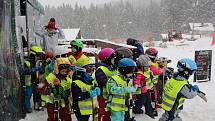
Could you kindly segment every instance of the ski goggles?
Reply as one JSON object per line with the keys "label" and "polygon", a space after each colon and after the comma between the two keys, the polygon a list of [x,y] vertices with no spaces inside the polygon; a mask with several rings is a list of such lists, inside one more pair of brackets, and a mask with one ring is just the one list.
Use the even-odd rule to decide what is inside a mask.
{"label": "ski goggles", "polygon": [[62,69],[68,69],[72,71],[76,71],[74,70],[76,69],[74,65],[64,64],[60,64],[59,67],[60,71]]}
{"label": "ski goggles", "polygon": [[63,54],[59,55],[56,55],[55,58],[63,58],[68,57],[67,54]]}
{"label": "ski goggles", "polygon": [[180,61],[179,63],[178,61],[177,66],[179,69],[179,70],[183,71],[187,71],[189,74],[190,75],[194,74],[197,70],[195,69],[192,70],[188,68],[184,63],[183,65]]}

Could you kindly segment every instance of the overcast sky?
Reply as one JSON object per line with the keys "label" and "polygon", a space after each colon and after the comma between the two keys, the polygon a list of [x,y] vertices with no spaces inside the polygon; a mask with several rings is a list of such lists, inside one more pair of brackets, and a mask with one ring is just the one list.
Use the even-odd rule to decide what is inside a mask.
{"label": "overcast sky", "polygon": [[44,6],[47,5],[54,6],[58,6],[62,4],[63,3],[68,3],[72,5],[75,5],[76,2],[81,5],[83,5],[87,7],[89,7],[91,3],[98,4],[102,4],[115,1],[120,1],[118,0],[39,0]]}

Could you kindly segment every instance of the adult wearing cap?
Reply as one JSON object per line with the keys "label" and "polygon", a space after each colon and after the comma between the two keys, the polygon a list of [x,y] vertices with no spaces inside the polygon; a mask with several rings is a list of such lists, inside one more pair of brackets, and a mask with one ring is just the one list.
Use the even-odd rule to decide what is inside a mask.
{"label": "adult wearing cap", "polygon": [[65,36],[62,30],[58,27],[56,27],[56,22],[54,18],[51,18],[49,22],[48,21],[48,25],[43,28],[42,32],[35,32],[35,34],[43,38],[44,44],[44,50],[47,51],[53,51],[54,47],[58,45],[58,39],[64,39],[65,37]]}

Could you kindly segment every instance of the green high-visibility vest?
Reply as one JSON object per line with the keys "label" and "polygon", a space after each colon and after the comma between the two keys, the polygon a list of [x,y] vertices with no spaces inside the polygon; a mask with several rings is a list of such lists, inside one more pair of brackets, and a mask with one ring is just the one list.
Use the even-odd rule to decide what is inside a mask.
{"label": "green high-visibility vest", "polygon": [[[61,85],[65,91],[67,91],[71,89],[72,79],[71,79],[68,77],[65,78],[67,79],[61,80]],[[41,97],[43,102],[44,100],[46,103],[50,103],[53,104],[54,102],[54,98],[52,94],[50,95],[44,96],[43,94]],[[56,78],[55,74],[51,73],[46,77],[47,82],[53,87],[54,87],[54,84],[53,83]],[[65,107],[65,103],[63,101],[61,104],[61,107]]]}
{"label": "green high-visibility vest", "polygon": [[[31,86],[32,85],[31,80],[31,74],[27,75],[25,75],[25,86]],[[26,60],[25,63],[25,64],[27,67],[28,68],[29,68],[30,70],[31,66],[30,62]]]}
{"label": "green high-visibility vest", "polygon": [[[80,101],[78,101],[78,105],[80,110],[81,115],[91,115],[93,110],[93,106],[92,102],[93,98],[88,98],[88,99]],[[93,87],[93,85],[89,85],[85,83],[80,80],[76,80],[72,83],[74,83],[80,88],[82,92],[89,92]]]}
{"label": "green high-visibility vest", "polygon": [[[188,84],[186,80],[178,81],[173,78],[170,79],[170,81],[169,79],[165,85],[163,94],[162,99],[162,108],[167,111],[170,111],[173,107],[173,106],[176,102],[177,96],[180,91],[184,86],[184,85]],[[178,108],[182,106],[185,100],[185,98],[180,98],[178,103],[178,107],[176,108]]]}
{"label": "green high-visibility vest", "polygon": [[[98,69],[101,69],[103,71],[107,78],[110,78],[112,76],[113,72],[114,71],[110,71],[107,67],[103,66],[99,66]],[[108,96],[107,91],[106,87],[103,87],[103,90],[102,95],[104,99],[107,99],[107,94]]]}
{"label": "green high-visibility vest", "polygon": [[[127,111],[128,109],[126,105],[125,104],[126,98],[126,94],[120,94],[122,95],[116,94],[112,94],[111,106],[111,110],[114,111]],[[127,87],[127,82],[124,80],[118,75],[115,75],[111,77],[116,83],[118,87],[119,86],[124,87],[124,88]]]}

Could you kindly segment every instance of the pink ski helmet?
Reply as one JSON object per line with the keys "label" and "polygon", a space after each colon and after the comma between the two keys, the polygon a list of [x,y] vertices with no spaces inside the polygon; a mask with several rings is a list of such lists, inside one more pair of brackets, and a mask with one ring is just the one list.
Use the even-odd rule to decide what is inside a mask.
{"label": "pink ski helmet", "polygon": [[105,61],[107,59],[111,57],[111,56],[115,51],[111,48],[104,48],[99,52],[98,56],[101,61]]}

